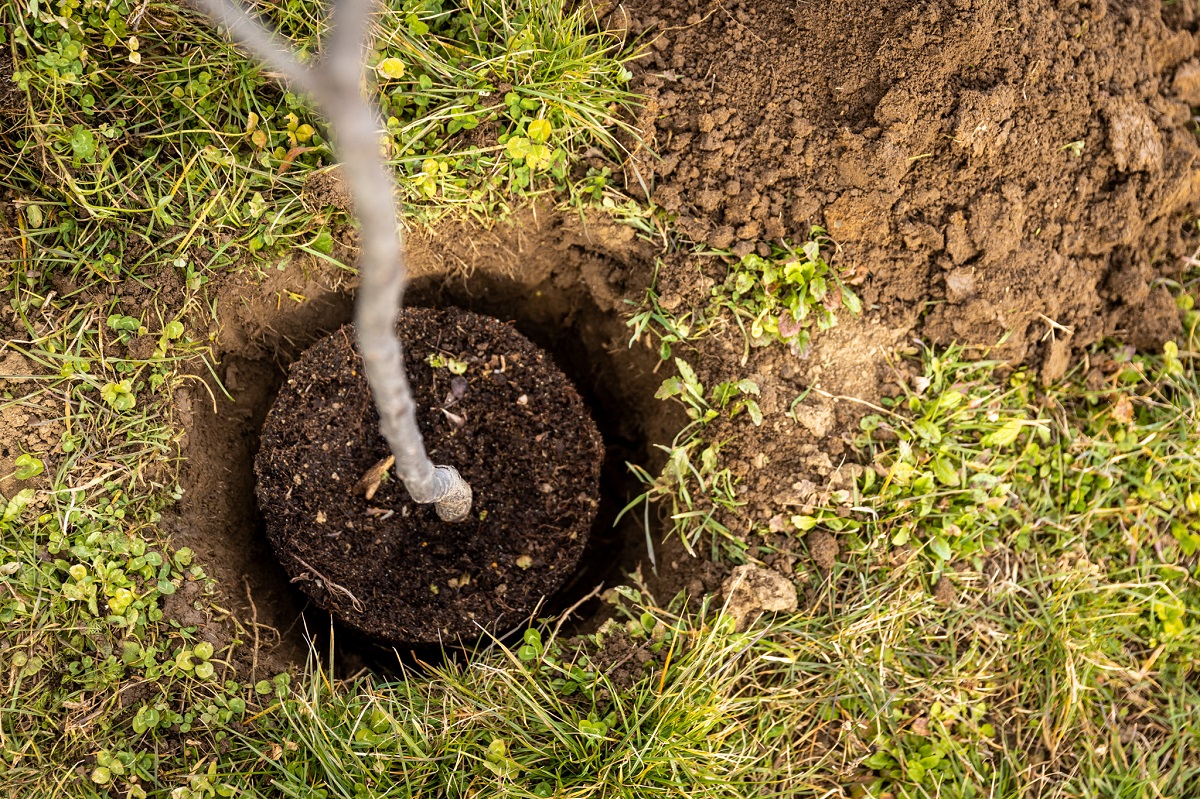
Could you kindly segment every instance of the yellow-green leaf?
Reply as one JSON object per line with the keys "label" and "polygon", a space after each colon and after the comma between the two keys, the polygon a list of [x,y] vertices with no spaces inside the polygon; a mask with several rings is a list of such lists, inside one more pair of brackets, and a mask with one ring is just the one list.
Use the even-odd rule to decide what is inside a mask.
{"label": "yellow-green leaf", "polygon": [[938,456],[934,459],[932,464],[934,473],[938,480],[944,485],[954,487],[959,486],[961,481],[957,471],[948,458]]}
{"label": "yellow-green leaf", "polygon": [[807,531],[812,529],[817,526],[818,520],[816,517],[805,515],[795,515],[790,518],[792,523],[799,531]]}
{"label": "yellow-green leaf", "polygon": [[547,166],[551,163],[553,155],[552,151],[544,144],[533,144],[526,155],[525,162],[528,167],[533,170],[541,169]]}
{"label": "yellow-green leaf", "polygon": [[981,442],[984,446],[1006,447],[1010,445],[1015,441],[1019,434],[1022,426],[1022,421],[1018,419],[1014,419],[1005,423],[1003,426],[992,433],[984,436]]}
{"label": "yellow-green leaf", "polygon": [[942,435],[941,431],[936,424],[928,420],[922,419],[913,422],[913,429],[920,438],[929,443],[936,445],[941,441]]}
{"label": "yellow-green leaf", "polygon": [[523,137],[515,136],[508,139],[505,145],[505,150],[508,157],[514,161],[524,159],[529,154],[531,145],[529,139]]}
{"label": "yellow-green leaf", "polygon": [[14,476],[19,480],[26,480],[36,476],[42,473],[44,469],[44,462],[40,459],[28,453],[24,453],[17,457],[14,463],[16,468]]}
{"label": "yellow-green leaf", "polygon": [[528,128],[528,133],[529,137],[533,142],[540,143],[547,141],[552,132],[553,128],[549,120],[543,119],[537,119],[529,123]]}
{"label": "yellow-green leaf", "polygon": [[761,426],[764,420],[763,414],[758,404],[753,400],[747,399],[745,402],[745,406],[749,414],[752,421],[755,426]]}
{"label": "yellow-green leaf", "polygon": [[399,79],[404,76],[406,69],[404,62],[400,58],[391,57],[381,60],[376,66],[376,70],[383,76],[390,79]]}
{"label": "yellow-green leaf", "polygon": [[3,515],[0,519],[0,521],[8,522],[18,517],[22,509],[34,500],[35,496],[35,490],[28,488],[21,490],[4,505]]}
{"label": "yellow-green leaf", "polygon": [[947,541],[941,536],[936,536],[930,540],[929,545],[930,549],[936,556],[942,560],[949,560],[953,554]]}
{"label": "yellow-green leaf", "polygon": [[111,382],[105,385],[101,390],[101,395],[105,402],[118,411],[126,411],[132,409],[136,403],[136,398],[132,391],[131,381],[125,380],[119,383]]}

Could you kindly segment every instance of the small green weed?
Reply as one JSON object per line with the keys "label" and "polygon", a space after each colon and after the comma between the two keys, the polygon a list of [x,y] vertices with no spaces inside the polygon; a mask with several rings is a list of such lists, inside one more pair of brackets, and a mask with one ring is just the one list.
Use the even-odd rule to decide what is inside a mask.
{"label": "small green weed", "polygon": [[689,310],[677,315],[664,309],[660,303],[660,297],[655,288],[658,274],[647,289],[640,305],[631,300],[626,301],[630,306],[637,305],[638,309],[630,313],[626,323],[632,332],[629,343],[629,347],[648,338],[653,338],[656,342],[660,360],[665,361],[671,359],[674,346],[688,342],[694,338],[702,338],[708,330],[694,328],[696,314]]}
{"label": "small green weed", "polygon": [[[820,228],[814,228],[811,240],[798,252],[785,245],[775,249],[769,259],[752,253],[729,265],[726,281],[712,289],[710,304],[703,310],[685,310],[677,314],[663,308],[653,280],[639,309],[631,313],[626,325],[632,330],[630,346],[648,336],[656,341],[660,360],[667,361],[676,347],[704,338],[731,316],[746,337],[747,359],[750,345],[763,346],[777,340],[789,345],[795,354],[805,355],[811,342],[811,324],[824,331],[838,323],[835,311],[843,307],[854,313],[861,313],[861,302],[829,266],[820,248],[831,243]],[[705,443],[699,431],[727,410],[729,419],[745,412],[755,426],[763,425],[763,414],[756,400],[760,388],[749,379],[720,382],[708,395],[690,365],[680,357],[674,357],[678,375],[665,379],[655,396],[660,399],[674,399],[683,404],[691,423],[677,435],[670,447],[659,447],[668,457],[660,475],[654,478],[645,468],[629,463],[629,467],[649,489],[623,509],[622,515],[643,504],[649,554],[654,559],[649,520],[649,505],[658,500],[670,500],[668,516],[672,532],[680,535],[690,553],[707,533],[712,540],[716,558],[719,542],[731,548],[730,556],[739,561],[744,545],[718,518],[738,506],[732,472],[718,465],[719,442]]]}
{"label": "small green weed", "polygon": [[755,425],[761,425],[763,420],[762,412],[753,397],[758,396],[760,392],[756,383],[746,379],[721,383],[715,386],[707,399],[703,387],[691,366],[680,358],[676,358],[675,362],[679,375],[665,379],[655,396],[661,400],[676,398],[685,405],[688,418],[702,426],[717,418],[727,408],[729,418],[734,418],[745,410]]}
{"label": "small green weed", "polygon": [[736,481],[731,471],[719,463],[721,442],[706,442],[705,427],[718,418],[734,419],[744,413],[754,426],[763,424],[763,414],[755,399],[759,394],[759,387],[751,380],[728,381],[716,385],[708,393],[689,363],[678,357],[674,361],[679,374],[665,379],[655,396],[661,400],[674,399],[682,404],[691,423],[678,433],[669,447],[658,447],[667,456],[665,465],[657,478],[636,463],[627,465],[648,489],[623,508],[617,519],[643,505],[647,547],[653,564],[654,558],[649,509],[656,501],[670,501],[668,512],[670,533],[679,535],[689,553],[695,554],[695,546],[707,537],[712,543],[714,558],[723,547],[736,559],[741,559],[737,554],[745,545],[720,521],[723,513],[737,508]]}
{"label": "small green weed", "polygon": [[811,327],[824,331],[837,325],[837,311],[844,309],[856,315],[862,312],[861,302],[828,263],[823,253],[832,243],[822,228],[814,227],[809,241],[797,250],[785,243],[774,247],[767,258],[752,252],[731,265],[724,283],[713,289],[709,315],[728,310],[734,314],[752,346],[764,346],[773,341],[779,341],[789,346],[794,355],[805,356],[811,345]]}
{"label": "small green weed", "polygon": [[837,313],[843,309],[855,315],[862,312],[862,303],[823,254],[833,245],[822,228],[813,227],[812,238],[797,250],[786,242],[774,246],[767,258],[752,252],[738,259],[729,252],[710,250],[707,254],[724,258],[728,261],[725,278],[711,288],[707,306],[679,308],[677,312],[664,309],[656,289],[657,273],[640,306],[632,312],[627,324],[632,329],[631,344],[650,334],[656,339],[661,360],[669,360],[674,345],[702,339],[732,320],[745,337],[746,347],[743,363],[748,360],[750,347],[761,347],[779,341],[789,347],[794,355],[806,356],[811,346],[813,330],[822,331],[837,326]]}

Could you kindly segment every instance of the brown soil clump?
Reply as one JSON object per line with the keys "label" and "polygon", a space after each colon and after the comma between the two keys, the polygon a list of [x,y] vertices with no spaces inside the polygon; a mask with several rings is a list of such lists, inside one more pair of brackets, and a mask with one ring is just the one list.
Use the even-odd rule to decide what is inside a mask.
{"label": "brown soil clump", "polygon": [[813,560],[822,571],[826,572],[831,571],[836,563],[836,559],[839,552],[839,546],[835,538],[825,530],[815,529],[808,533],[806,540],[810,554]]}
{"label": "brown soil clump", "polygon": [[943,575],[939,579],[933,588],[932,593],[936,601],[944,605],[953,605],[957,600],[957,591],[952,581],[947,576]]}
{"label": "brown soil clump", "polygon": [[1018,361],[1045,361],[1045,379],[1059,377],[1070,361],[1063,354],[1114,333],[1138,347],[1154,347],[1178,330],[1165,289],[1156,280],[1178,273],[1184,215],[1200,198],[1200,174],[1189,106],[1200,104],[1195,12],[1188,3],[1165,8],[1161,0],[1006,3],[999,0],[844,0],[809,5],[773,0],[661,4],[634,0],[632,29],[650,40],[640,86],[649,95],[650,145],[663,158],[640,165],[655,175],[654,199],[678,215],[681,229],[695,240],[744,254],[768,240],[805,240],[812,225],[823,225],[842,247],[841,262],[869,274],[860,292],[889,326],[930,304],[922,332],[936,344],[994,345],[1009,333],[996,354]]}
{"label": "brown soil clump", "polygon": [[734,568],[721,587],[725,598],[725,610],[735,619],[738,629],[744,629],[752,618],[764,612],[794,612],[798,606],[796,588],[790,577],[773,570],[747,564]]}
{"label": "brown soil clump", "polygon": [[434,462],[454,465],[473,488],[476,496],[470,520],[457,525],[440,521],[431,507],[413,503],[398,480],[373,481],[369,492],[359,481],[389,455],[349,325],[317,343],[290,367],[288,381],[268,416],[256,465],[257,492],[269,539],[291,577],[314,601],[357,629],[389,642],[421,644],[476,640],[483,631],[502,632],[536,610],[538,603],[561,587],[579,563],[596,512],[603,442],[577,391],[546,355],[508,324],[459,310],[409,309],[398,323],[426,447]]}

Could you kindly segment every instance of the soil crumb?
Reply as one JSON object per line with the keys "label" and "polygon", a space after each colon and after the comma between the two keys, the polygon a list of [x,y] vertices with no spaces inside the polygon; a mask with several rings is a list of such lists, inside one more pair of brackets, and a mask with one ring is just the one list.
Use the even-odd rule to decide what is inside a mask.
{"label": "soil crumb", "polygon": [[808,533],[805,539],[813,561],[822,571],[828,572],[834,568],[839,550],[839,546],[835,538],[829,533],[820,529],[814,529]]}
{"label": "soil crumb", "polygon": [[798,606],[796,587],[792,580],[776,571],[748,564],[735,567],[731,574],[723,583],[722,590],[726,598],[726,609],[735,620],[739,629],[744,629],[752,618],[762,612],[794,612]]}
{"label": "soil crumb", "polygon": [[1114,334],[1141,348],[1155,347],[1179,329],[1160,278],[1178,275],[1186,213],[1200,198],[1199,148],[1191,128],[1191,107],[1200,103],[1194,5],[1156,0],[1005,3],[999,0],[846,0],[813,4],[766,0],[661,4],[632,0],[630,30],[649,40],[638,87],[649,96],[643,122],[658,160],[646,156],[639,171],[654,174],[653,198],[679,217],[679,226],[692,239],[744,254],[773,239],[806,240],[812,225],[824,226],[841,246],[840,261],[865,275],[862,298],[889,325],[929,304],[921,331],[932,342],[992,346],[994,355],[1042,365],[1045,379],[1059,377],[1070,361],[1062,355]]}
{"label": "soil crumb", "polygon": [[407,309],[398,325],[425,445],[433,462],[455,465],[476,493],[470,519],[457,525],[440,521],[432,507],[415,504],[396,479],[379,479],[388,451],[349,325],[317,343],[290,367],[286,384],[269,413],[256,463],[257,492],[269,540],[295,583],[316,602],[358,630],[385,641],[409,644],[471,642],[485,631],[502,633],[532,613],[570,577],[582,555],[598,505],[599,479],[604,450],[600,434],[575,388],[542,351],[505,323],[459,310]]}
{"label": "soil crumb", "polygon": [[936,601],[941,604],[949,606],[954,604],[957,599],[957,591],[953,583],[948,576],[942,575],[933,588],[932,593]]}

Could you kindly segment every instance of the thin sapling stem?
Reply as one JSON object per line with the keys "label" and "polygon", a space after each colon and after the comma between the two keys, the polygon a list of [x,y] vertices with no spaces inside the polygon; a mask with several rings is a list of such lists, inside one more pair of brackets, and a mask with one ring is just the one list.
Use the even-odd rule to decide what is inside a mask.
{"label": "thin sapling stem", "polygon": [[332,27],[322,59],[313,67],[304,66],[276,34],[248,13],[236,0],[192,0],[233,38],[278,73],[295,89],[310,94],[329,122],[362,232],[360,283],[356,301],[355,325],[366,378],[378,408],[381,430],[395,459],[396,473],[416,503],[434,503],[439,517],[449,522],[462,521],[470,514],[473,490],[452,466],[434,465],[427,455],[416,421],[416,409],[404,367],[402,347],[394,331],[406,277],[395,182],[380,152],[380,118],[363,93],[372,13],[378,0],[335,0],[331,4]]}

